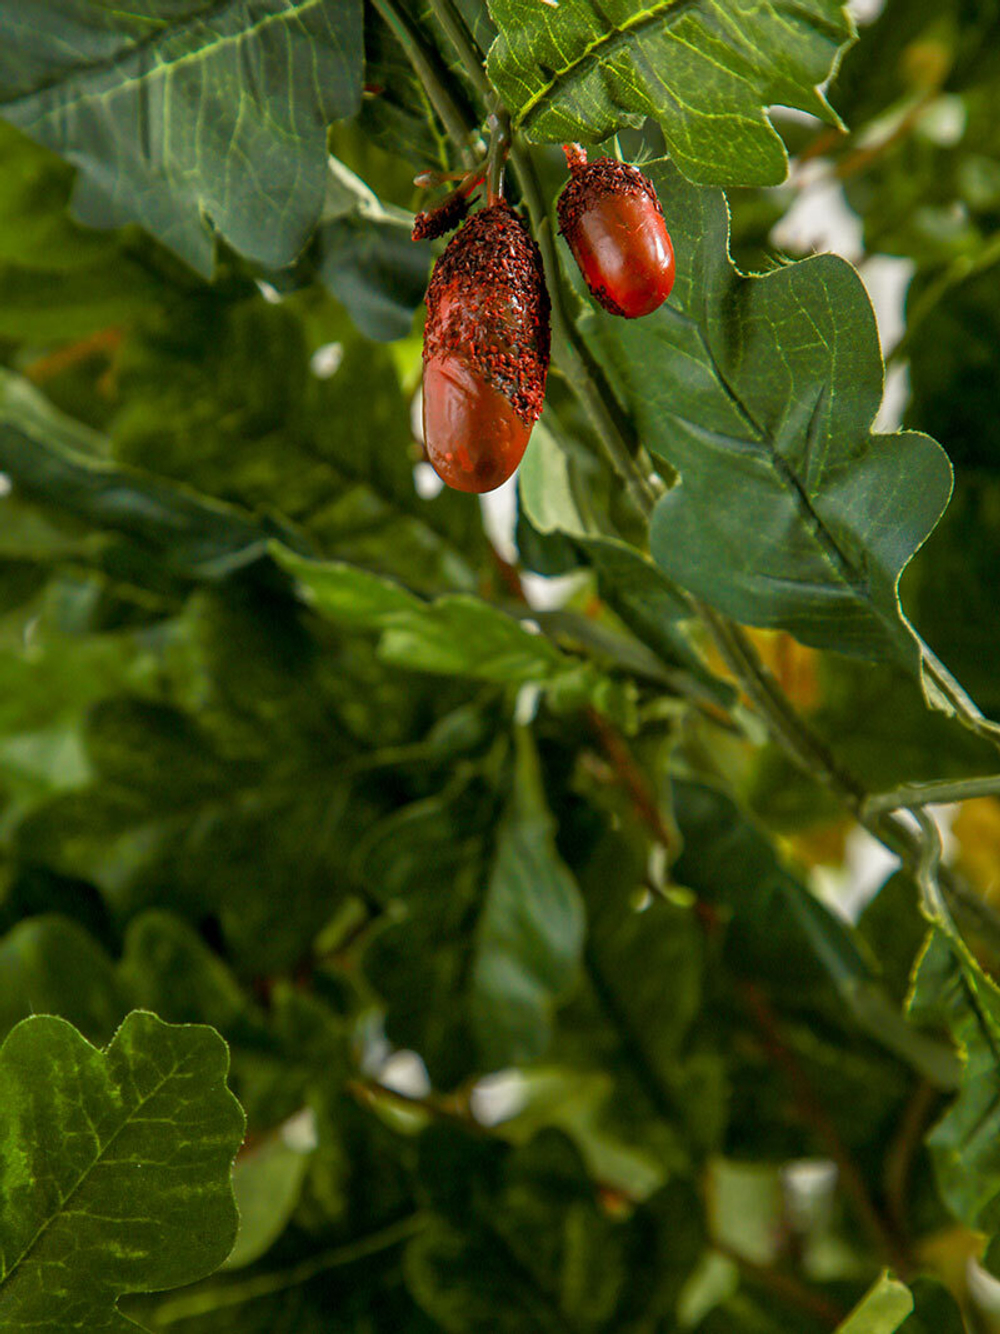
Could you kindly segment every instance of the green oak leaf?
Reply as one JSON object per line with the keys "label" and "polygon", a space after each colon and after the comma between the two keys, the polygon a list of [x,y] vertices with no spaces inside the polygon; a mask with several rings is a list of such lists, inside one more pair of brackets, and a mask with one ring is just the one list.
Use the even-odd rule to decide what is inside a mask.
{"label": "green oak leaf", "polygon": [[593,666],[570,657],[536,629],[477,596],[462,594],[446,595],[427,602],[399,584],[367,570],[340,561],[317,561],[297,555],[275,541],[270,548],[275,561],[294,577],[303,596],[321,615],[348,627],[381,631],[378,656],[389,664],[411,670],[461,676],[507,686],[538,684],[547,691],[552,701],[568,708],[587,701],[616,715],[627,717],[630,708],[618,685]]}
{"label": "green oak leaf", "polygon": [[651,116],[660,123],[671,156],[687,177],[703,183],[773,185],[784,179],[788,158],[763,108],[775,104],[799,108],[837,124],[838,119],[817,87],[828,77],[853,30],[845,9],[837,0],[755,3],[751,0],[617,0],[561,0],[557,7],[530,0],[490,0],[490,13],[501,34],[489,51],[488,70],[517,127],[535,140],[599,142],[624,125]]}
{"label": "green oak leaf", "polygon": [[[937,928],[930,935],[914,972],[909,1011],[917,1020],[946,1025],[955,1040],[962,1061],[961,1081],[957,1097],[927,1136],[941,1197],[953,1213],[970,1227],[994,1235],[1000,1225],[1000,993],[995,982],[981,971],[970,952]],[[1000,1257],[995,1240],[986,1261],[994,1273],[1000,1268]]]}
{"label": "green oak leaf", "polygon": [[6,1331],[126,1331],[135,1327],[115,1309],[124,1293],[161,1290],[193,1282],[218,1268],[233,1244],[238,1223],[230,1181],[230,1167],[243,1135],[243,1114],[225,1083],[229,1052],[215,1031],[203,1026],[171,1027],[145,1011],[129,1014],[106,1051],[95,1048],[64,1020],[46,1015],[26,1019],[12,1031],[0,1049],[0,1325]]}
{"label": "green oak leaf", "polygon": [[876,321],[861,280],[846,260],[823,254],[754,278],[740,275],[728,257],[728,212],[722,193],[690,186],[670,164],[651,168],[678,257],[677,283],[667,304],[640,324],[597,314],[597,335],[620,376],[625,397],[648,449],[678,470],[681,480],[656,504],[649,536],[653,558],[670,578],[739,622],[787,630],[805,643],[870,658],[889,658],[918,673],[921,647],[899,604],[898,583],[902,570],[935,526],[951,494],[951,464],[936,442],[921,433],[870,434],[884,384]]}
{"label": "green oak leaf", "polygon": [[211,274],[214,250],[213,228],[233,247],[262,264],[278,267],[291,263],[304,245],[322,209],[326,170],[326,126],[356,111],[360,101],[363,60],[361,0],[225,0],[207,7],[202,0],[151,0],[130,9],[70,0],[26,7],[18,0],[0,2],[0,115],[80,168],[74,199],[79,219],[100,228],[137,221],[203,274]]}

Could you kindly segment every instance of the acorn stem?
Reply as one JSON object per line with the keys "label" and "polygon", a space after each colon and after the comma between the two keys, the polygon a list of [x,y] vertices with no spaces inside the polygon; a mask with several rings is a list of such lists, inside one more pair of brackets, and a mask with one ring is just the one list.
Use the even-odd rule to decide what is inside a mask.
{"label": "acorn stem", "polygon": [[511,142],[509,117],[504,109],[499,107],[489,116],[490,144],[487,159],[486,177],[487,185],[487,207],[493,206],[503,198],[503,179],[504,169]]}

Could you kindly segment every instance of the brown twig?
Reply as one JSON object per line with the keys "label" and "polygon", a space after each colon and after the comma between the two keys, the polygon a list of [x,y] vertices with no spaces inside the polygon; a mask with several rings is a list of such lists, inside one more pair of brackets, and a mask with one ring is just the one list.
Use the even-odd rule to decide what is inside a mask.
{"label": "brown twig", "polygon": [[853,1203],[861,1221],[880,1251],[902,1276],[912,1268],[901,1237],[879,1211],[871,1197],[864,1179],[850,1152],[842,1140],[835,1124],[812,1087],[808,1077],[782,1035],[777,1017],[770,1003],[756,984],[747,981],[741,988],[748,1012],[758,1029],[768,1058],[784,1075],[803,1121],[812,1128],[837,1167],[841,1184]]}
{"label": "brown twig", "polygon": [[101,356],[113,356],[118,349],[124,336],[121,327],[108,327],[60,348],[30,363],[23,371],[24,377],[35,384],[41,384],[87,360]]}
{"label": "brown twig", "polygon": [[921,1145],[923,1131],[940,1094],[929,1081],[922,1079],[917,1083],[907,1104],[886,1154],[884,1166],[884,1190],[888,1214],[898,1235],[906,1236],[908,1228],[908,1212],[906,1206],[906,1196],[914,1159]]}
{"label": "brown twig", "polygon": [[795,1276],[772,1266],[762,1265],[749,1259],[728,1245],[713,1239],[712,1248],[734,1263],[744,1277],[786,1303],[814,1317],[834,1330],[848,1314],[844,1309],[824,1295],[813,1290]]}
{"label": "brown twig", "polygon": [[598,739],[607,758],[630,798],[638,816],[666,851],[676,851],[676,838],[664,819],[655,795],[619,732],[595,708],[587,709],[587,718]]}

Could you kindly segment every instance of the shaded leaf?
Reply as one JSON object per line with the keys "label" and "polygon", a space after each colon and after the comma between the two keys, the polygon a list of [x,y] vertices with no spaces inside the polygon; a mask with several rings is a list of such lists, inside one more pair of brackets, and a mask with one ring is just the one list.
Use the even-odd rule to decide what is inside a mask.
{"label": "shaded leaf", "polygon": [[320,278],[347,308],[360,331],[370,338],[385,342],[404,337],[410,332],[414,314],[423,301],[431,258],[431,246],[425,242],[416,243],[411,239],[412,215],[382,204],[370,189],[341,163],[331,158],[327,201],[317,239]]}
{"label": "shaded leaf", "polygon": [[101,460],[102,442],[94,433],[56,411],[24,381],[6,371],[0,379],[0,469],[14,482],[19,494],[93,525],[118,531],[156,553],[169,569],[199,578],[218,579],[262,558],[267,540],[261,530],[237,511],[181,488]]}
{"label": "shaded leaf", "polygon": [[27,13],[12,0],[0,11],[3,63],[0,68],[0,114],[72,162],[81,170],[73,200],[80,219],[103,228],[138,221],[202,273],[210,275],[213,264],[212,226],[236,249],[264,264],[279,267],[293,262],[319,217],[326,169],[325,132],[328,121],[354,113],[359,103],[363,54],[361,0],[294,0],[277,8],[267,0],[214,5],[210,23],[197,0],[154,0],[141,15],[68,0]]}
{"label": "shaded leaf", "polygon": [[585,925],[581,896],[575,882],[555,850],[555,824],[546,804],[537,757],[529,734],[519,729],[516,734],[517,756],[512,800],[500,830],[484,908],[478,927],[471,999],[473,1027],[486,1069],[530,1062],[542,1055],[550,1042],[553,1009],[578,979]]}
{"label": "shaded leaf", "polygon": [[457,594],[425,602],[398,584],[344,563],[311,561],[274,544],[272,553],[281,566],[295,577],[305,596],[319,613],[348,626],[381,631],[379,655],[384,662],[411,670],[463,676],[507,686],[538,684],[548,689],[559,704],[568,707],[590,700],[599,708],[621,713],[627,704],[613,682],[588,663],[571,658],[535,628],[479,598]]}
{"label": "shaded leaf", "polygon": [[233,1188],[240,1221],[236,1242],[225,1264],[227,1269],[237,1269],[249,1265],[269,1249],[285,1229],[296,1207],[309,1163],[310,1148],[297,1143],[294,1126],[279,1130],[238,1158],[233,1171]]}
{"label": "shaded leaf", "polygon": [[107,1042],[113,1035],[125,1011],[124,991],[117,980],[113,963],[88,932],[75,923],[54,913],[23,920],[0,940],[0,1035],[5,1036],[19,1021],[33,1015],[57,1015],[69,1021],[93,1042]]}
{"label": "shaded leaf", "polygon": [[[418,1049],[436,1080],[449,1085],[471,1068],[488,1071],[537,1060],[550,1044],[555,1007],[565,1001],[578,976],[584,924],[578,887],[558,855],[532,740],[519,732],[509,800],[503,810],[495,793],[482,783],[456,784],[453,791],[394,813],[370,832],[359,855],[364,880],[390,911],[390,920],[366,953],[366,970],[387,1004],[386,1030],[394,1042]],[[494,836],[498,807],[504,811]],[[401,920],[392,925],[393,904]]]}

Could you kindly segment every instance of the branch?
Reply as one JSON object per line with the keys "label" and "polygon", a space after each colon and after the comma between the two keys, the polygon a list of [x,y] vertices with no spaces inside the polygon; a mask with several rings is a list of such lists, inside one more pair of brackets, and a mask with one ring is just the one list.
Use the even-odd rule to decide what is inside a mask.
{"label": "branch", "polygon": [[885,793],[867,796],[863,804],[865,813],[870,816],[910,807],[941,803],[959,802],[983,797],[1000,795],[1000,775],[995,774],[982,777],[954,780],[942,780],[904,785]]}
{"label": "branch", "polygon": [[822,1294],[812,1290],[793,1275],[771,1266],[762,1265],[750,1260],[738,1251],[714,1238],[711,1242],[712,1249],[732,1262],[746,1279],[760,1287],[787,1304],[800,1310],[829,1326],[831,1330],[836,1329],[848,1313]]}
{"label": "branch", "polygon": [[442,78],[435,62],[419,35],[404,15],[397,10],[392,0],[372,0],[374,7],[397,38],[426,93],[446,132],[455,145],[466,168],[471,170],[476,160],[471,143],[471,128],[465,115],[454,98],[446,81]]}
{"label": "branch", "polygon": [[748,983],[742,988],[749,1012],[757,1026],[769,1058],[783,1072],[804,1122],[813,1128],[830,1157],[836,1164],[843,1187],[854,1204],[857,1214],[880,1251],[902,1276],[911,1269],[909,1258],[901,1240],[879,1211],[870,1196],[863,1176],[794,1053],[784,1040],[777,1019],[769,1002],[755,984]]}

